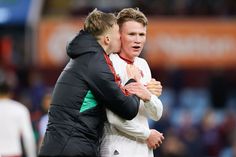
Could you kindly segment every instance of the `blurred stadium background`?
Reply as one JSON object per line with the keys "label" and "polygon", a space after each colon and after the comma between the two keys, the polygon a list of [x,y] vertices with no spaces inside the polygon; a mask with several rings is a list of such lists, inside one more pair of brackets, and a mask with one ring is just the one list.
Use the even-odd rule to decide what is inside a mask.
{"label": "blurred stadium background", "polygon": [[159,122],[150,121],[150,126],[164,133],[165,141],[155,152],[155,156],[164,157],[236,157],[236,30],[236,0],[113,0],[0,0],[0,74],[6,75],[11,86],[14,91],[14,98],[27,106],[30,111],[36,140],[39,141],[39,119],[46,113],[42,106],[42,100],[45,94],[51,91],[59,74],[68,60],[65,51],[67,43],[71,40],[82,27],[85,16],[96,7],[104,11],[116,12],[125,7],[138,7],[148,16],[149,22],[146,47],[141,55],[147,60],[156,79],[161,81],[164,88],[161,98],[164,105],[164,114]]}

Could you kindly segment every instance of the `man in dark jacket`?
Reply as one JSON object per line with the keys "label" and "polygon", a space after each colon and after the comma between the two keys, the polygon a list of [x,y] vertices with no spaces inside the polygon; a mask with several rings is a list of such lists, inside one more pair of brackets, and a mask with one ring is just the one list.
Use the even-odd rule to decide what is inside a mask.
{"label": "man in dark jacket", "polygon": [[[146,93],[140,89],[140,91],[136,96],[130,94],[120,86],[119,79],[115,72],[111,62],[108,56],[110,52],[118,52],[120,49],[120,40],[119,27],[116,22],[116,17],[112,14],[108,13],[104,13],[95,9],[94,11],[89,14],[85,21],[84,28],[71,42],[67,49],[67,55],[71,58],[58,79],[53,92],[51,105],[49,111],[49,121],[43,142],[39,152],[39,156],[67,156],[90,157],[95,157],[99,156],[99,151],[100,139],[103,132],[103,125],[106,118],[105,107],[109,109],[121,117],[125,119],[129,120],[135,117],[139,108],[139,100],[138,95],[141,99],[145,99]],[[127,83],[131,83],[136,80],[131,78]]]}

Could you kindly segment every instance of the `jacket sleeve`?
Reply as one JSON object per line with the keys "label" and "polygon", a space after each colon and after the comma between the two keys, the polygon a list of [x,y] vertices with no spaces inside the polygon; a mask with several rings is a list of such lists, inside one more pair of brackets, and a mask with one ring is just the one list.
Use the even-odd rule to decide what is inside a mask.
{"label": "jacket sleeve", "polygon": [[116,114],[121,117],[125,119],[130,120],[132,119],[137,115],[139,107],[139,99],[137,96],[133,95],[128,95],[120,84],[121,83],[117,83],[115,75],[111,68],[108,64],[105,59],[103,60],[97,60],[91,59],[89,64],[88,65],[88,70],[86,73],[87,80],[89,87],[98,100],[100,100],[103,104],[104,102],[105,107],[109,109]]}

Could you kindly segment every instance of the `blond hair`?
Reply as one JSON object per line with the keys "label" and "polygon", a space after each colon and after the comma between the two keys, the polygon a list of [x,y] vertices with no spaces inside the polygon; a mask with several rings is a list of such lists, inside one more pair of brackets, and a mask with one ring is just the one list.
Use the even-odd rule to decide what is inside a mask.
{"label": "blond hair", "polygon": [[117,19],[115,15],[111,13],[105,13],[101,11],[97,10],[99,9],[95,9],[90,13],[89,14],[85,20],[84,25],[84,30],[90,33],[95,37],[97,38],[101,35],[102,35],[106,32],[110,30],[113,26],[113,25],[117,24]]}
{"label": "blond hair", "polygon": [[117,20],[118,25],[121,27],[123,24],[124,23],[128,21],[135,21],[142,24],[143,26],[147,26],[148,22],[147,18],[146,17],[139,9],[139,8],[127,8],[123,9],[118,13]]}

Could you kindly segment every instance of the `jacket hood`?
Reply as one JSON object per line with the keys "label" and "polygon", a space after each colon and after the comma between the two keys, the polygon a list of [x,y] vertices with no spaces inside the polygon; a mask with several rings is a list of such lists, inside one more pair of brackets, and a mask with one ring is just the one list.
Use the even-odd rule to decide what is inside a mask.
{"label": "jacket hood", "polygon": [[67,55],[71,58],[75,58],[83,54],[91,52],[104,51],[103,49],[94,37],[89,33],[83,30],[81,30],[77,36],[68,44],[67,49]]}

